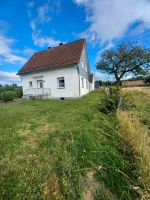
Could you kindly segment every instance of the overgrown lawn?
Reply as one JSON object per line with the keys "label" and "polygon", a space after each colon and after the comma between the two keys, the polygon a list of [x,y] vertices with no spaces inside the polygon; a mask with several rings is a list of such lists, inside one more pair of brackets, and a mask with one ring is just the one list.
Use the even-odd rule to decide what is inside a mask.
{"label": "overgrown lawn", "polygon": [[105,200],[112,199],[126,200],[131,199],[136,199],[137,195],[133,189],[138,183],[137,179],[138,177],[133,156],[126,145],[118,136],[118,124],[115,118],[113,118],[99,111],[99,104],[104,95],[102,91],[97,90],[85,97],[77,100],[67,100],[63,101],[55,100],[31,100],[12,103],[0,104],[0,174],[0,199],[11,199],[9,200],[24,199],[77,200],[103,199]]}

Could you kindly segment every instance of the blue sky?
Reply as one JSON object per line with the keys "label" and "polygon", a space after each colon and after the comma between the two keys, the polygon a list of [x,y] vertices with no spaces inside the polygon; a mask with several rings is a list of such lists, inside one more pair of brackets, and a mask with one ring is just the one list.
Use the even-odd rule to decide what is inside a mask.
{"label": "blue sky", "polygon": [[89,0],[11,0],[13,1],[0,0],[0,83],[3,84],[20,83],[20,79],[16,75],[17,72],[31,56],[35,52],[45,49],[49,46],[57,46],[59,42],[69,42],[80,38],[85,37],[87,41],[88,51],[91,70],[94,74],[96,79],[108,79],[109,77],[96,70],[95,65],[98,59],[98,57],[105,49],[114,48],[119,44],[125,41],[136,41],[145,46],[150,48],[150,1],[148,0]]}

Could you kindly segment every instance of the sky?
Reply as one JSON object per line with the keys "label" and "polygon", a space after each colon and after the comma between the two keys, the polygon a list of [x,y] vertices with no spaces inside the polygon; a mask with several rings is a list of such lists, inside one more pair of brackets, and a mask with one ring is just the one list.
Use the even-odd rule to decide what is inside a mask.
{"label": "sky", "polygon": [[47,49],[49,46],[52,47],[58,46],[60,42],[66,43],[72,41],[82,38],[86,38],[88,50],[88,54],[91,71],[94,75],[95,79],[109,80],[109,76],[98,71],[97,71],[95,66],[102,52],[108,49],[117,47],[121,43],[126,41],[137,42],[150,49],[150,0],[72,0],[12,0],[8,1],[4,0],[0,0],[0,84],[10,84],[15,83],[20,84],[20,78],[16,74],[19,70],[35,52]]}

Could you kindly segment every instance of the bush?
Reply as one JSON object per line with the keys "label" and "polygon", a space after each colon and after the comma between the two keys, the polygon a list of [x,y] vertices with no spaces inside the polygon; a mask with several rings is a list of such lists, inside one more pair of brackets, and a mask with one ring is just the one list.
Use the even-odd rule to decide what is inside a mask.
{"label": "bush", "polygon": [[126,94],[126,96],[122,94],[121,95],[121,90],[119,86],[113,86],[105,88],[106,95],[104,97],[101,102],[100,107],[100,111],[101,111],[108,114],[108,113],[113,114],[115,114],[120,108],[124,110],[128,110],[135,106],[132,101],[132,98],[129,98]]}
{"label": "bush", "polygon": [[23,88],[16,88],[15,90],[16,96],[17,98],[21,98],[23,94],[22,89]]}
{"label": "bush", "polygon": [[0,100],[2,100],[2,93],[0,93]]}
{"label": "bush", "polygon": [[118,87],[107,87],[105,90],[106,94],[102,100],[100,106],[100,110],[105,113],[108,113],[115,114],[117,110],[119,107],[120,101],[121,103],[121,98],[122,98],[120,94],[120,88]]}
{"label": "bush", "polygon": [[16,95],[17,94],[13,91],[4,91],[1,95],[1,99],[5,102],[12,101]]}

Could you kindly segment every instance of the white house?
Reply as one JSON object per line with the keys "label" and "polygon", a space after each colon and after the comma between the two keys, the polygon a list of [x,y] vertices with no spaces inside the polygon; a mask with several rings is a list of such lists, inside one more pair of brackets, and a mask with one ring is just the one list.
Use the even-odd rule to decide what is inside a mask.
{"label": "white house", "polygon": [[59,46],[35,53],[29,60],[21,69],[18,73],[21,78],[23,90],[23,98],[58,98],[62,99],[69,98],[78,98],[88,93],[94,89],[94,85],[93,74],[90,73],[86,43],[86,39],[81,39],[76,41],[65,44],[61,43],[60,42]]}

